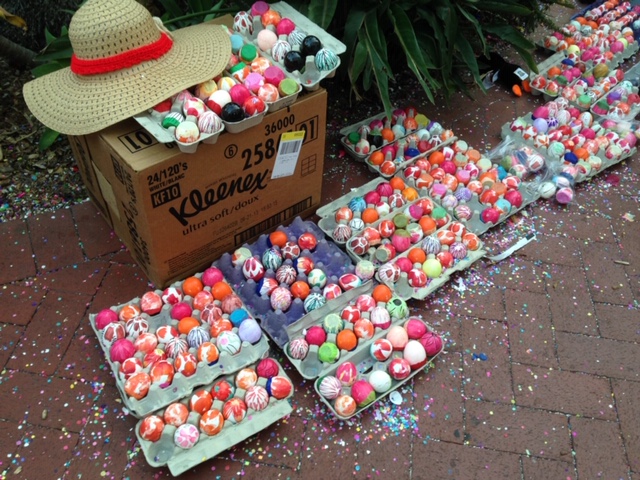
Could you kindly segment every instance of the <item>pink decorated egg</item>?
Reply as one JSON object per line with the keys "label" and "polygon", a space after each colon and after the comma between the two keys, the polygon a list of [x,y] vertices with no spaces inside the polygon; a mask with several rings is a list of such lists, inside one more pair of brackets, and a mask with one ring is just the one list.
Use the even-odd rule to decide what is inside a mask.
{"label": "pink decorated egg", "polygon": [[351,388],[351,395],[356,403],[357,407],[361,408],[365,407],[374,401],[376,397],[375,391],[372,385],[366,380],[360,379],[355,382]]}
{"label": "pink decorated egg", "polygon": [[408,334],[404,327],[397,325],[393,325],[388,331],[386,335],[386,339],[390,341],[394,350],[398,351],[402,351],[408,343],[409,339]]}
{"label": "pink decorated egg", "polygon": [[133,357],[136,352],[136,348],[134,344],[128,339],[124,338],[120,338],[115,341],[111,346],[110,351],[110,358],[112,362],[117,362],[121,363],[128,358]]}
{"label": "pink decorated egg", "polygon": [[189,449],[194,447],[198,441],[200,436],[198,428],[196,426],[189,423],[184,424],[179,426],[174,433],[174,443],[179,447],[183,449]]}
{"label": "pink decorated egg", "polygon": [[335,373],[336,378],[340,381],[342,385],[347,386],[351,386],[356,381],[358,373],[356,366],[353,362],[347,361],[340,364]]}
{"label": "pink decorated egg", "polygon": [[109,324],[118,322],[119,318],[118,319],[118,314],[114,311],[110,309],[102,309],[96,316],[94,321],[96,328],[100,331],[104,329]]}
{"label": "pink decorated egg", "polygon": [[431,357],[437,354],[442,350],[443,346],[442,338],[437,334],[433,332],[426,332],[419,340],[423,347],[426,352],[427,356]]}

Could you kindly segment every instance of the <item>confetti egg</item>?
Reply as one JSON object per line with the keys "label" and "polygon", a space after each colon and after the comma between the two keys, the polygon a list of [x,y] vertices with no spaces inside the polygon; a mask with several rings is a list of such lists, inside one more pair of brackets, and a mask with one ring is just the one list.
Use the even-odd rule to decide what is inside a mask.
{"label": "confetti egg", "polygon": [[152,384],[158,384],[162,388],[169,386],[173,381],[174,376],[175,372],[174,366],[166,360],[161,360],[153,363],[149,372]]}
{"label": "confetti egg", "polygon": [[267,381],[266,388],[269,395],[279,400],[285,399],[292,394],[293,390],[293,385],[290,380],[286,377],[282,376],[274,376]]}
{"label": "confetti egg", "polygon": [[183,300],[183,294],[182,290],[176,287],[167,287],[163,292],[161,296],[162,300],[165,304],[171,305],[175,305]]}
{"label": "confetti egg", "polygon": [[175,370],[184,376],[189,377],[195,374],[197,367],[197,360],[195,356],[189,352],[183,352],[178,354],[174,360],[174,364]]}
{"label": "confetti egg", "polygon": [[198,413],[201,415],[212,407],[213,399],[209,391],[205,390],[198,390],[190,397],[189,404],[190,410]]}
{"label": "confetti egg", "polygon": [[340,352],[336,344],[331,342],[326,342],[319,346],[318,353],[318,358],[321,362],[330,364],[334,363],[338,360],[340,356]]}
{"label": "confetti egg", "polygon": [[365,340],[371,339],[375,332],[375,328],[373,324],[370,320],[365,318],[361,318],[354,323],[354,329],[353,327],[354,332],[358,338]]}
{"label": "confetti egg", "polygon": [[211,338],[208,328],[202,327],[197,327],[192,329],[191,329],[187,335],[187,342],[190,348],[198,349],[203,343],[208,342]]}
{"label": "confetti egg", "polygon": [[341,243],[345,243],[353,234],[352,228],[347,224],[339,223],[334,229],[332,233],[332,237],[336,242]]}
{"label": "confetti egg", "polygon": [[285,287],[277,287],[272,293],[270,297],[270,303],[273,310],[278,310],[284,312],[288,310],[291,305],[293,297],[289,289]]}
{"label": "confetti egg", "polygon": [[410,318],[405,322],[404,327],[407,333],[409,339],[418,339],[427,333],[428,330],[426,325],[418,318]]}
{"label": "confetti egg", "polygon": [[185,423],[177,428],[174,434],[174,443],[179,447],[183,449],[189,449],[193,447],[198,442],[199,438],[199,432],[197,427],[189,423]]}
{"label": "confetti egg", "polygon": [[283,261],[283,257],[279,247],[275,246],[264,251],[262,258],[262,263],[265,269],[269,269],[275,271],[282,265]]}
{"label": "confetti egg", "polygon": [[212,409],[205,411],[202,415],[199,421],[199,425],[202,432],[209,436],[214,436],[221,432],[223,428],[224,424],[224,417],[218,409],[212,408]]}
{"label": "confetti egg", "polygon": [[378,305],[370,312],[370,320],[375,328],[379,328],[384,330],[388,329],[391,324],[391,317],[389,312],[384,306]]}
{"label": "confetti egg", "polygon": [[124,387],[125,393],[130,397],[139,400],[145,397],[148,393],[151,383],[151,377],[146,372],[142,371],[135,374],[130,377],[125,381]]}
{"label": "confetti egg", "polygon": [[357,379],[358,373],[356,366],[353,362],[347,361],[339,365],[335,373],[335,376],[340,382],[343,386],[352,386]]}
{"label": "confetti egg", "polygon": [[410,365],[412,370],[416,370],[421,368],[425,366],[427,361],[427,357],[426,350],[419,340],[409,340],[405,347],[403,351],[403,356],[405,360],[407,360]]}
{"label": "confetti egg", "polygon": [[168,357],[175,359],[179,354],[187,352],[189,348],[187,341],[183,338],[179,337],[178,338],[174,338],[165,344],[165,351]]}
{"label": "confetti egg", "polygon": [[386,309],[393,318],[400,319],[407,317],[409,313],[409,309],[405,301],[401,297],[393,296],[386,304]]}
{"label": "confetti egg", "polygon": [[244,276],[248,281],[249,279],[257,281],[264,277],[265,269],[261,262],[255,257],[250,257],[243,262],[242,271]]}
{"label": "confetti egg", "polygon": [[226,420],[234,424],[240,423],[245,418],[247,411],[247,406],[241,398],[236,397],[231,399],[224,403],[222,412],[225,419]]}
{"label": "confetti egg", "polygon": [[94,322],[97,329],[101,331],[109,324],[118,322],[119,318],[118,319],[118,314],[114,311],[110,309],[102,309],[96,316]]}
{"label": "confetti egg", "polygon": [[336,340],[336,344],[340,350],[351,351],[357,347],[358,343],[357,336],[353,331],[348,329],[344,329],[337,334]]}
{"label": "confetti egg", "polygon": [[308,275],[307,281],[311,288],[322,288],[326,285],[327,281],[327,277],[323,270],[318,268],[314,268]]}
{"label": "confetti egg", "polygon": [[387,360],[391,355],[393,351],[393,345],[389,339],[385,338],[379,338],[373,342],[370,347],[370,354],[378,361],[383,362]]}
{"label": "confetti egg", "polygon": [[338,284],[334,283],[329,283],[324,286],[322,293],[327,300],[331,300],[336,298],[342,294],[343,292],[342,288]]}
{"label": "confetti egg", "polygon": [[294,359],[299,360],[303,360],[307,356],[309,349],[309,345],[307,341],[303,338],[297,338],[290,341],[287,347],[287,351],[289,356]]}
{"label": "confetti egg", "polygon": [[294,260],[300,256],[301,250],[297,243],[287,241],[282,248],[282,254],[284,259]]}
{"label": "confetti egg", "polygon": [[298,240],[298,244],[302,250],[308,250],[309,252],[313,252],[317,246],[317,241],[316,237],[313,233],[307,232],[299,236]]}
{"label": "confetti egg", "polygon": [[163,414],[163,417],[165,424],[170,425],[177,427],[185,423],[188,419],[189,411],[187,407],[181,403],[178,402],[168,405]]}
{"label": "confetti egg", "polygon": [[330,313],[324,317],[322,326],[327,334],[336,334],[340,332],[344,327],[344,322],[340,315],[336,313]]}
{"label": "confetti egg", "polygon": [[241,389],[246,390],[251,386],[256,385],[258,380],[258,376],[255,370],[247,367],[242,369],[236,374],[235,379],[235,383],[236,387]]}
{"label": "confetti egg", "polygon": [[378,278],[381,282],[388,283],[396,283],[400,277],[401,271],[398,265],[394,262],[388,262],[378,267]]}
{"label": "confetti egg", "polygon": [[235,388],[228,380],[222,379],[223,380],[216,381],[213,385],[210,392],[213,399],[225,402],[232,397],[235,393]]}
{"label": "confetti egg", "polygon": [[119,371],[123,375],[125,379],[128,378],[134,374],[140,372],[143,368],[142,361],[136,357],[131,357],[124,360],[121,365]]}
{"label": "confetti egg", "polygon": [[341,318],[348,322],[353,323],[361,318],[361,312],[359,308],[355,305],[348,305],[344,307],[341,313]]}
{"label": "confetti egg", "polygon": [[140,307],[142,312],[148,315],[154,315],[160,312],[162,308],[163,304],[162,298],[154,291],[149,291],[142,295],[140,299]]}
{"label": "confetti egg", "polygon": [[314,262],[310,257],[300,256],[294,261],[294,266],[298,273],[301,274],[308,275],[314,268]]}
{"label": "confetti egg", "polygon": [[359,408],[363,408],[370,404],[374,401],[376,397],[376,393],[372,385],[368,381],[364,379],[359,380],[355,381],[351,388],[351,395],[354,400]]}
{"label": "confetti egg", "polygon": [[308,313],[316,309],[321,307],[326,304],[326,300],[324,296],[320,293],[315,292],[311,292],[304,301],[304,309],[306,313]]}
{"label": "confetti egg", "polygon": [[262,337],[262,331],[259,324],[255,319],[251,318],[247,318],[241,322],[238,328],[238,336],[242,342],[247,342],[251,344],[255,344],[259,342]]}
{"label": "confetti egg", "polygon": [[329,375],[320,379],[318,386],[318,390],[321,396],[328,400],[332,400],[337,398],[341,394],[342,390],[342,384],[339,379],[334,376]]}
{"label": "confetti egg", "polygon": [[247,36],[253,33],[253,18],[248,12],[244,11],[238,11],[234,17],[233,26],[233,30],[245,36]]}
{"label": "confetti egg", "polygon": [[269,401],[269,395],[266,389],[259,385],[253,385],[247,389],[244,400],[248,408],[257,411],[261,411],[268,407]]}
{"label": "confetti egg", "polygon": [[342,417],[348,417],[354,414],[356,410],[356,402],[351,396],[347,395],[341,395],[335,399],[334,405],[334,409],[337,414]]}
{"label": "confetti egg", "polygon": [[222,331],[216,340],[216,345],[220,351],[232,355],[234,355],[240,352],[242,344],[242,342],[238,335],[232,331]]}
{"label": "confetti egg", "polygon": [[114,342],[120,339],[124,339],[126,335],[126,331],[124,325],[121,323],[117,323],[113,322],[106,325],[102,332],[102,343],[106,348],[110,348]]}
{"label": "confetti egg", "polygon": [[266,378],[270,378],[279,374],[280,368],[279,363],[274,359],[269,357],[261,360],[256,367],[256,372],[259,377]]}
{"label": "confetti egg", "polygon": [[411,366],[408,361],[404,358],[394,358],[388,365],[388,372],[393,379],[398,380],[403,380],[409,377],[411,373]]}
{"label": "confetti egg", "polygon": [[259,296],[269,296],[273,291],[279,284],[277,280],[273,278],[267,277],[263,277],[257,284],[256,291]]}
{"label": "confetti egg", "polygon": [[209,341],[205,341],[198,347],[197,354],[198,361],[202,362],[208,365],[214,365],[218,360],[219,356],[219,352],[215,344]]}
{"label": "confetti egg", "polygon": [[158,441],[160,439],[165,426],[165,423],[162,418],[156,415],[151,415],[146,417],[141,421],[139,429],[139,433],[141,438],[147,441],[154,442]]}
{"label": "confetti egg", "polygon": [[128,339],[120,338],[115,340],[111,346],[109,351],[111,361],[121,363],[128,358],[133,357],[137,350],[134,344]]}
{"label": "confetti egg", "polygon": [[280,284],[292,285],[296,280],[298,273],[294,267],[290,265],[285,263],[278,268],[275,273],[275,277],[276,281]]}
{"label": "confetti egg", "polygon": [[427,356],[431,357],[437,354],[442,350],[443,346],[442,338],[437,334],[433,332],[426,332],[419,340],[423,347],[426,352]]}
{"label": "confetti egg", "polygon": [[392,378],[386,371],[382,370],[374,370],[369,374],[368,380],[373,389],[378,393],[383,393],[391,389],[392,385]]}

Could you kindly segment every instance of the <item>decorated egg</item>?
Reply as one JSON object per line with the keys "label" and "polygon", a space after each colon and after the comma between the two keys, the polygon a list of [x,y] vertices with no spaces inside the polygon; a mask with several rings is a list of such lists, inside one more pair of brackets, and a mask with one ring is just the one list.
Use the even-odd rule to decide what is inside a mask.
{"label": "decorated egg", "polygon": [[283,261],[283,257],[279,247],[275,246],[265,250],[262,256],[262,263],[265,269],[269,269],[275,271],[282,265]]}
{"label": "decorated egg", "polygon": [[163,414],[163,417],[165,424],[170,425],[177,427],[187,422],[189,412],[188,408],[183,403],[175,402],[166,407]]}
{"label": "decorated egg", "polygon": [[187,351],[179,353],[174,360],[174,366],[175,370],[184,376],[189,377],[196,373],[197,365],[197,360],[194,355]]}
{"label": "decorated egg", "polygon": [[198,390],[191,395],[189,402],[189,406],[190,410],[198,413],[201,415],[212,407],[213,399],[209,391],[205,390]]}
{"label": "decorated egg", "polygon": [[423,347],[426,352],[427,356],[431,357],[437,354],[442,350],[443,346],[442,338],[437,334],[433,332],[426,332],[419,340]]}
{"label": "decorated egg", "polygon": [[346,321],[353,323],[361,318],[361,312],[359,308],[355,305],[346,305],[341,312],[341,317]]}
{"label": "decorated egg", "polygon": [[183,353],[188,351],[189,347],[187,342],[184,338],[178,337],[172,339],[165,344],[165,351],[168,357],[174,359],[176,358],[178,354]]}
{"label": "decorated egg", "polygon": [[117,313],[113,310],[107,308],[100,311],[96,316],[94,321],[96,328],[101,331],[109,324],[118,322],[119,318]]}
{"label": "decorated egg", "polygon": [[148,393],[151,383],[151,377],[146,372],[142,371],[134,374],[125,381],[124,388],[125,393],[130,397],[134,399],[139,400],[145,397]]}
{"label": "decorated egg", "polygon": [[246,390],[251,386],[256,385],[258,380],[258,376],[255,370],[247,367],[242,369],[236,374],[235,379],[235,383],[236,387]]}
{"label": "decorated egg", "polygon": [[173,381],[175,370],[173,365],[169,361],[165,360],[161,360],[154,363],[151,367],[149,373],[151,378],[151,382],[158,385],[162,388],[169,386]]}
{"label": "decorated egg", "polygon": [[372,385],[366,380],[360,379],[353,384],[351,388],[351,395],[356,403],[357,407],[361,408],[365,407],[374,401],[376,397],[375,391]]}
{"label": "decorated egg", "polygon": [[211,395],[214,400],[218,400],[224,402],[231,398],[235,393],[235,387],[230,382],[225,379],[215,381],[210,391]]}
{"label": "decorated egg", "polygon": [[199,421],[199,425],[202,432],[209,436],[214,436],[221,432],[224,426],[224,417],[222,413],[217,409],[213,408],[204,412],[201,417]]}
{"label": "decorated egg", "polygon": [[131,357],[124,360],[121,365],[119,370],[125,378],[128,378],[134,374],[142,371],[143,367],[142,361],[136,357]]}
{"label": "decorated egg", "polygon": [[402,319],[408,316],[409,312],[409,309],[405,301],[401,297],[395,296],[386,302],[385,307],[391,317],[398,319]]}
{"label": "decorated egg", "polygon": [[277,287],[272,293],[270,297],[270,303],[273,310],[279,310],[283,312],[287,311],[291,305],[293,298],[291,292],[288,288],[284,287]]}
{"label": "decorated egg", "polygon": [[325,342],[318,348],[318,358],[321,362],[331,364],[336,362],[340,357],[340,352],[336,344],[332,342]]}
{"label": "decorated egg", "polygon": [[391,389],[392,385],[392,378],[386,371],[382,370],[375,370],[370,373],[368,378],[368,382],[377,393],[383,393]]}
{"label": "decorated egg", "polygon": [[370,347],[370,352],[373,357],[378,361],[382,362],[388,359],[391,355],[393,351],[393,345],[389,339],[385,338],[379,338],[372,343]]}
{"label": "decorated egg", "polygon": [[313,252],[317,245],[317,240],[315,234],[308,232],[306,232],[298,237],[298,244],[302,250],[308,250],[309,252]]}
{"label": "decorated egg", "polygon": [[356,409],[356,402],[351,396],[347,395],[339,395],[335,400],[333,407],[335,411],[339,416],[344,417],[350,417],[355,413]]}
{"label": "decorated egg", "polygon": [[160,439],[165,426],[165,424],[162,418],[156,415],[150,415],[146,417],[141,421],[139,429],[139,434],[141,438],[147,441],[154,442],[158,441]]}
{"label": "decorated egg", "polygon": [[134,344],[128,339],[124,338],[120,338],[115,340],[111,346],[109,351],[111,362],[117,362],[122,363],[126,359],[134,356],[137,350]]}
{"label": "decorated egg", "polygon": [[250,279],[256,281],[260,280],[264,275],[265,269],[261,262],[255,257],[250,257],[243,262],[242,270],[244,277],[248,280]]}
{"label": "decorated egg", "polygon": [[235,355],[240,352],[242,346],[242,342],[239,336],[235,332],[231,331],[222,331],[216,339],[216,345],[220,352],[223,352],[231,355]]}
{"label": "decorated egg", "polygon": [[365,318],[361,318],[355,322],[353,330],[357,337],[364,340],[367,340],[372,338],[375,332],[375,328],[373,324],[370,320]]}
{"label": "decorated egg", "polygon": [[294,267],[289,264],[285,263],[276,270],[275,275],[276,281],[280,284],[292,285],[296,280],[298,273]]}
{"label": "decorated egg", "polygon": [[179,426],[174,433],[174,443],[179,447],[183,449],[189,449],[194,447],[198,441],[200,436],[198,428],[194,425],[189,423],[184,424]]}
{"label": "decorated egg", "polygon": [[242,399],[238,397],[234,397],[224,403],[222,411],[224,418],[228,421],[234,424],[240,423],[245,418],[247,411],[247,407],[246,403]]}
{"label": "decorated egg", "polygon": [[246,260],[253,257],[251,250],[246,247],[240,247],[234,251],[231,257],[231,261],[234,266],[238,267],[242,267]]}
{"label": "decorated egg", "polygon": [[294,260],[300,256],[301,250],[298,244],[294,242],[287,241],[282,248],[282,254],[284,259]]}
{"label": "decorated egg", "polygon": [[269,395],[267,391],[263,386],[257,385],[253,385],[248,388],[245,394],[244,400],[248,408],[249,408],[255,411],[262,411],[268,406],[269,402]]}
{"label": "decorated egg", "polygon": [[197,351],[197,357],[198,361],[202,362],[208,365],[214,365],[218,360],[219,356],[219,352],[215,344],[210,341],[206,341],[201,343]]}
{"label": "decorated egg", "polygon": [[148,315],[154,315],[160,312],[162,308],[163,304],[162,299],[159,294],[154,291],[147,291],[140,299],[140,307],[142,312]]}
{"label": "decorated egg", "polygon": [[424,347],[419,340],[409,340],[405,347],[403,351],[403,356],[405,360],[407,360],[410,365],[412,370],[416,370],[424,367],[427,361],[427,356],[426,351]]}
{"label": "decorated egg", "polygon": [[388,365],[388,372],[393,379],[398,380],[403,380],[407,378],[411,373],[411,366],[408,361],[404,358],[394,358]]}
{"label": "decorated egg", "polygon": [[259,377],[266,378],[270,378],[279,374],[280,368],[279,363],[273,358],[268,357],[261,360],[256,367],[256,372]]}
{"label": "decorated egg", "polygon": [[358,344],[358,340],[356,335],[353,331],[348,329],[344,329],[338,333],[336,339],[336,343],[337,347],[341,350],[351,351],[355,349]]}
{"label": "decorated egg", "polygon": [[294,266],[298,273],[301,274],[308,275],[314,268],[314,262],[310,257],[300,256],[294,261]]}
{"label": "decorated egg", "polygon": [[309,343],[303,338],[297,338],[292,340],[291,340],[287,346],[287,352],[290,357],[297,360],[303,360],[307,356],[309,349]]}
{"label": "decorated egg", "polygon": [[124,324],[119,322],[112,322],[105,326],[102,332],[102,342],[105,347],[110,349],[114,342],[120,339],[124,339],[126,335],[126,332]]}
{"label": "decorated egg", "polygon": [[323,270],[315,268],[308,273],[307,281],[312,288],[322,288],[326,285],[327,281],[327,277]]}
{"label": "decorated egg", "polygon": [[269,395],[279,400],[285,399],[292,394],[293,390],[293,385],[290,380],[286,377],[282,376],[274,376],[268,380],[266,385],[266,389]]}
{"label": "decorated egg", "polygon": [[352,386],[357,379],[358,373],[356,366],[353,362],[347,361],[339,365],[335,373],[335,377],[340,381],[343,386]]}
{"label": "decorated egg", "polygon": [[321,293],[315,292],[311,292],[304,301],[304,309],[306,313],[308,313],[325,305],[326,301],[325,297]]}
{"label": "decorated egg", "polygon": [[374,327],[382,329],[388,329],[391,324],[391,317],[389,313],[385,307],[378,305],[370,312],[370,320]]}
{"label": "decorated egg", "polygon": [[327,283],[324,287],[322,291],[323,296],[328,300],[335,299],[343,293],[341,286],[335,283]]}
{"label": "decorated egg", "polygon": [[335,399],[341,394],[342,390],[342,383],[339,379],[334,376],[329,375],[324,377],[319,380],[318,389],[319,393],[325,398],[329,400]]}

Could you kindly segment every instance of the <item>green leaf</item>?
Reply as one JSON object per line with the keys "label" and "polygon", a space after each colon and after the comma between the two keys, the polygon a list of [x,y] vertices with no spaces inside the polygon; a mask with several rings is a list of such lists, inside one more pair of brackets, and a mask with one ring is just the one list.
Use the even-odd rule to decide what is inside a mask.
{"label": "green leaf", "polygon": [[56,140],[60,135],[60,133],[53,130],[45,126],[45,130],[39,140],[39,148],[41,152],[49,148]]}
{"label": "green leaf", "polygon": [[511,0],[510,0],[503,3],[499,2],[484,1],[478,4],[478,10],[485,11],[499,12],[506,13],[514,15],[519,15],[526,16],[531,15],[532,11],[528,8],[521,5],[516,4]]}
{"label": "green leaf", "polygon": [[356,46],[354,54],[352,57],[352,61],[348,71],[350,80],[352,84],[355,84],[362,73],[366,65],[368,60],[366,48],[364,46],[360,41]]}
{"label": "green leaf", "polygon": [[52,61],[52,62],[47,63],[36,67],[31,70],[32,75],[37,78],[41,77],[45,75],[69,66],[69,62]]}
{"label": "green leaf", "polygon": [[[482,83],[480,76],[477,60],[475,54],[471,45],[465,37],[461,35],[456,38],[456,46],[461,55],[462,59],[471,72],[477,84],[478,83]],[[455,75],[454,79],[458,77]]]}
{"label": "green leaf", "polygon": [[354,54],[359,33],[361,30],[364,23],[364,18],[366,14],[366,11],[356,8],[350,10],[345,22],[345,30],[342,40],[346,47],[346,58],[351,58]]}
{"label": "green leaf", "polygon": [[482,30],[482,27],[475,16],[474,16],[469,12],[461,5],[455,6],[465,19],[466,18],[469,23],[474,29],[476,33],[477,37],[481,42],[483,53],[486,49],[486,44],[485,35]]}
{"label": "green leaf", "polygon": [[163,7],[170,18],[174,18],[182,16],[185,12],[179,7],[178,3],[174,0],[158,0]]}
{"label": "green leaf", "polygon": [[396,5],[390,5],[389,15],[394,26],[394,31],[403,48],[404,53],[409,60],[416,65],[417,69],[427,71],[429,67],[426,63],[417,41],[416,35],[410,20],[404,11]]}
{"label": "green leaf", "polygon": [[484,25],[483,27],[485,31],[495,34],[515,47],[525,50],[533,50],[536,46],[529,40],[516,28],[510,25]]}
{"label": "green leaf", "polygon": [[367,35],[363,36],[364,43],[371,61],[371,70],[375,78],[379,95],[384,107],[385,112],[390,115],[392,111],[392,107],[389,95],[388,84],[389,78],[392,74],[390,67],[388,65],[382,58],[372,43],[367,28]]}
{"label": "green leaf", "polygon": [[73,51],[70,46],[62,50],[55,50],[49,51],[48,49],[42,54],[38,55],[34,60],[39,61],[45,62],[57,60],[66,60],[70,61]]}
{"label": "green leaf", "polygon": [[325,30],[327,29],[333,18],[338,4],[337,0],[324,0],[320,1],[312,1],[309,5],[308,14],[308,18]]}
{"label": "green leaf", "polygon": [[57,38],[52,34],[51,34],[49,30],[45,26],[45,40],[47,45],[48,45],[53,42]]}
{"label": "green leaf", "polygon": [[371,47],[380,59],[383,63],[384,61],[389,71],[390,68],[386,61],[387,57],[387,45],[384,37],[379,28],[380,24],[375,10],[370,10],[365,16],[365,28]]}

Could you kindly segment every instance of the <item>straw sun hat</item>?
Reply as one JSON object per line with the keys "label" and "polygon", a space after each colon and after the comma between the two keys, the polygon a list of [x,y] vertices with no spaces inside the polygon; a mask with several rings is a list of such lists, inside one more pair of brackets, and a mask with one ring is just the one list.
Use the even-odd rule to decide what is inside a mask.
{"label": "straw sun hat", "polygon": [[73,15],[69,28],[69,37],[74,53],[70,67],[46,75],[25,84],[23,90],[25,100],[32,113],[46,126],[63,134],[80,135],[95,132],[146,110],[187,88],[213,78],[222,72],[231,55],[229,34],[220,25],[202,24],[169,32],[146,9],[134,0],[89,0]]}

